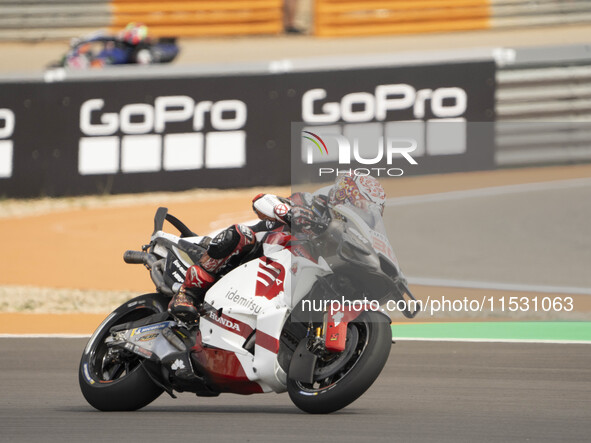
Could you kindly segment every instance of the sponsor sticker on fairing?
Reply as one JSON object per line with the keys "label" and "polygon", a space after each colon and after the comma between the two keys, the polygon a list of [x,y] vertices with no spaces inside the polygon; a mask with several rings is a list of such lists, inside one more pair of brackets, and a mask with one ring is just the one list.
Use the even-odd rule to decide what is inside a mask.
{"label": "sponsor sticker on fairing", "polygon": [[233,321],[229,318],[225,317],[218,317],[215,312],[210,312],[209,315],[212,320],[222,325],[227,329],[233,330],[239,333],[241,332],[240,327],[238,323]]}
{"label": "sponsor sticker on fairing", "polygon": [[150,341],[154,339],[159,336],[159,333],[151,333],[153,334],[149,334],[141,336],[137,338],[136,339],[137,342],[143,342]]}
{"label": "sponsor sticker on fairing", "polygon": [[185,365],[183,361],[179,359],[177,359],[172,363],[171,368],[175,372],[180,369],[185,369],[186,366]]}
{"label": "sponsor sticker on fairing", "polygon": [[131,336],[148,332],[154,331],[161,330],[167,327],[172,322],[162,322],[164,323],[160,323],[133,329],[131,332]]}

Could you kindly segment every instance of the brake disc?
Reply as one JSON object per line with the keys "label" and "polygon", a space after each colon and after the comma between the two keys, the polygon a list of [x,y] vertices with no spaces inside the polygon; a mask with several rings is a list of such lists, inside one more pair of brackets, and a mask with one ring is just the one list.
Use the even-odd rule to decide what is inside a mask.
{"label": "brake disc", "polygon": [[[359,337],[359,333],[356,327],[349,325],[347,329],[347,337],[345,349],[339,354],[334,356],[334,358],[328,361],[326,365],[315,368],[314,373],[314,380],[320,380],[333,375],[342,369],[342,368],[349,360],[357,347]],[[317,363],[323,363],[324,361],[321,357]]]}

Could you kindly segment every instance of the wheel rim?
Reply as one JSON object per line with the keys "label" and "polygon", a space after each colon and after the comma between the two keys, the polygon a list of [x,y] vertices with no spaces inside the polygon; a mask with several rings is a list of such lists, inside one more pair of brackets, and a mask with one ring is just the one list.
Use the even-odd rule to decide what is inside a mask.
{"label": "wheel rim", "polygon": [[[347,376],[355,367],[363,355],[367,347],[369,336],[369,325],[365,322],[353,323],[348,324],[347,343],[345,350],[335,358],[337,361],[342,354],[351,356],[341,363],[340,367],[326,371],[329,375],[323,378],[316,379],[316,377],[319,373],[318,368],[315,368],[315,380],[312,384],[304,383],[300,381],[295,381],[296,385],[302,393],[310,395],[316,395],[316,394],[330,389]],[[355,337],[355,333],[352,328],[356,331],[358,337]],[[321,369],[327,365],[321,365]],[[330,362],[330,364],[335,364],[335,362]]]}
{"label": "wheel rim", "polygon": [[104,328],[99,337],[95,340],[95,344],[91,350],[88,359],[88,367],[91,377],[96,381],[100,383],[111,383],[124,378],[139,368],[143,362],[142,358],[129,352],[123,353],[114,351],[106,345],[105,340],[109,335],[109,330],[114,326],[141,319],[153,314],[157,311],[146,306],[141,306],[121,316],[112,324]]}

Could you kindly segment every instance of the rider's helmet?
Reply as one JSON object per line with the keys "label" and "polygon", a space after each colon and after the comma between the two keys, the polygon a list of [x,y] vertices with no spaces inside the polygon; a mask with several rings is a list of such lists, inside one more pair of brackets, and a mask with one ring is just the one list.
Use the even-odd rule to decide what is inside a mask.
{"label": "rider's helmet", "polygon": [[137,45],[143,41],[147,39],[148,34],[148,30],[147,26],[139,23],[131,22],[126,27],[123,31],[121,35],[122,40],[126,42],[131,45]]}
{"label": "rider's helmet", "polygon": [[337,177],[335,183],[329,193],[329,204],[334,206],[340,204],[350,204],[362,209],[376,209],[382,216],[384,209],[386,195],[383,188],[377,179],[371,176],[342,175]]}

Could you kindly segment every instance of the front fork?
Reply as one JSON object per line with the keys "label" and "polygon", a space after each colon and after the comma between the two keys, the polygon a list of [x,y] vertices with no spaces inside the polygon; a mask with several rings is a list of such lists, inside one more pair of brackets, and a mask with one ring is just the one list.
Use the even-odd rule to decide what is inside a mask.
{"label": "front fork", "polygon": [[325,349],[329,352],[335,353],[344,351],[346,345],[347,327],[347,322],[343,320],[344,314],[341,310],[337,311],[331,308],[324,316],[324,341]]}
{"label": "front fork", "polygon": [[318,358],[322,358],[328,354],[338,354],[345,351],[346,347],[348,327],[348,323],[354,320],[365,311],[369,310],[368,306],[362,305],[360,309],[356,309],[352,307],[341,307],[337,309],[330,308],[324,315],[323,323],[322,327],[313,328],[311,324],[308,331],[308,335],[301,340],[293,354],[290,364],[288,374],[291,379],[307,383],[313,383],[316,364]]}
{"label": "front fork", "polygon": [[370,308],[369,304],[361,304],[359,308],[352,306],[347,307],[343,306],[336,309],[331,306],[324,316],[323,328],[325,349],[329,352],[334,353],[339,353],[344,351],[346,347],[347,331],[348,323],[355,320],[357,317]]}

